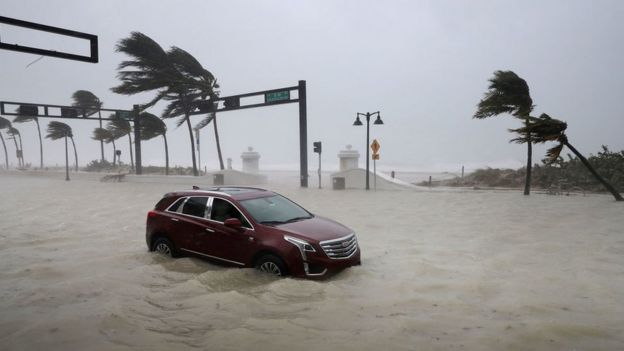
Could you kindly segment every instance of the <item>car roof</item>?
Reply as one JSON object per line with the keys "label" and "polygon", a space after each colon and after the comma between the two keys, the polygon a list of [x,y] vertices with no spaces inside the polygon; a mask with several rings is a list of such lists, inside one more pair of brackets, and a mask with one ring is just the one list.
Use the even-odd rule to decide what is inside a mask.
{"label": "car roof", "polygon": [[277,195],[273,192],[262,188],[238,186],[219,186],[204,188],[193,186],[193,190],[184,190],[166,194],[172,196],[219,196],[239,200],[243,200]]}

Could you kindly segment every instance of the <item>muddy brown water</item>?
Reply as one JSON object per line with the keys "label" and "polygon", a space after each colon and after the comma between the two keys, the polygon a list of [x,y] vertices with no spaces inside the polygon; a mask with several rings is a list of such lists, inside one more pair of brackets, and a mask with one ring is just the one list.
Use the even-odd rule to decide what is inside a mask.
{"label": "muddy brown water", "polygon": [[300,189],[291,184],[268,185],[316,213],[338,220],[356,231],[363,253],[362,266],[353,267],[328,280],[318,282],[291,278],[277,279],[249,269],[230,268],[191,258],[172,260],[147,252],[144,240],[145,216],[164,192],[181,188],[174,184],[106,183],[84,180],[63,181],[60,177],[21,177],[0,174],[0,345],[2,350],[242,350],[329,349],[352,350],[611,350],[624,349],[624,207],[601,195],[560,197],[535,194],[528,198],[514,192],[434,192],[396,191],[376,192]]}

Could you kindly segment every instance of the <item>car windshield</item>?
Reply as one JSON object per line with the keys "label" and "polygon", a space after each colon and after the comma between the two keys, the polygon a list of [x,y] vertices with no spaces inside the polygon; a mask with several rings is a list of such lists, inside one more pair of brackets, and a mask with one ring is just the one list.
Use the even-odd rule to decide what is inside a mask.
{"label": "car windshield", "polygon": [[258,198],[240,201],[241,205],[246,209],[257,222],[264,224],[281,224],[307,219],[314,217],[310,213],[298,205],[284,197],[279,195],[274,195],[274,196]]}

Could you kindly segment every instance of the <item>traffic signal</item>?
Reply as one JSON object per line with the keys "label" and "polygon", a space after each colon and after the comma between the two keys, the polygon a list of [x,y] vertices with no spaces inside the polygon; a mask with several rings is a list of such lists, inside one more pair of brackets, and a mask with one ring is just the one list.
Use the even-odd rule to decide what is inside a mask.
{"label": "traffic signal", "polygon": [[199,102],[198,107],[199,112],[203,113],[207,113],[214,112],[217,108],[217,103],[211,100],[209,100],[207,101]]}
{"label": "traffic signal", "polygon": [[76,109],[66,108],[61,108],[61,116],[64,117],[73,118],[77,118],[78,116],[78,112]]}
{"label": "traffic signal", "polygon": [[240,97],[235,97],[237,96],[233,97],[226,97],[224,100],[224,107],[227,109],[232,109],[240,107]]}
{"label": "traffic signal", "polygon": [[322,143],[319,141],[315,142],[313,142],[314,152],[320,154],[322,151]]}
{"label": "traffic signal", "polygon": [[38,106],[34,105],[20,105],[18,110],[16,112],[21,115],[24,116],[38,116]]}

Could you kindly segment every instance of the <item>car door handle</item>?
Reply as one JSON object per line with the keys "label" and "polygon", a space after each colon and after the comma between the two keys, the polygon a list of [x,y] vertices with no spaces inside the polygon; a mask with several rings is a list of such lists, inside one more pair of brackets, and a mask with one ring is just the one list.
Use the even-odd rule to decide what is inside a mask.
{"label": "car door handle", "polygon": [[178,222],[180,220],[176,218],[171,218],[172,221]]}
{"label": "car door handle", "polygon": [[209,228],[205,228],[205,231],[210,233],[214,233],[215,231]]}

